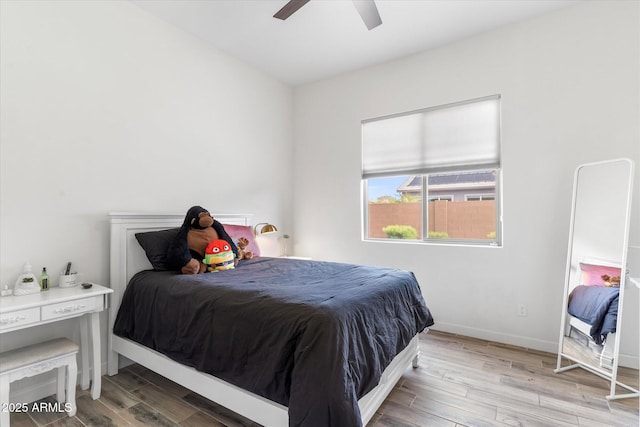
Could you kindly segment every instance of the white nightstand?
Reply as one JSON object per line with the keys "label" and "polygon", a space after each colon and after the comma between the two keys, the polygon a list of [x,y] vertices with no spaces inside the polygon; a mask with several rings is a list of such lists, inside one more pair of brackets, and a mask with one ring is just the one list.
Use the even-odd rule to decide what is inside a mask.
{"label": "white nightstand", "polygon": [[101,341],[99,319],[99,313],[108,307],[107,297],[114,290],[95,284],[87,290],[80,286],[63,288],[53,287],[46,291],[25,295],[0,296],[0,334],[37,326],[72,318],[81,318],[80,331],[82,358],[81,386],[84,390],[89,388],[89,331],[91,344],[92,362],[91,395],[93,399],[97,399],[101,392]]}

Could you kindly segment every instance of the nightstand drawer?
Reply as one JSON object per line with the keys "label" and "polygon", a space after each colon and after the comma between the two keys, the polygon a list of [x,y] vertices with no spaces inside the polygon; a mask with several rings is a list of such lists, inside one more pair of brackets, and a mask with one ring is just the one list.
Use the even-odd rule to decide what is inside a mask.
{"label": "nightstand drawer", "polygon": [[0,330],[5,329],[13,328],[19,326],[37,322],[40,320],[40,309],[37,307],[34,308],[26,309],[7,313],[0,315]]}
{"label": "nightstand drawer", "polygon": [[81,313],[93,311],[97,306],[95,297],[88,298],[80,299],[61,303],[49,305],[42,307],[42,320],[47,320],[74,315]]}

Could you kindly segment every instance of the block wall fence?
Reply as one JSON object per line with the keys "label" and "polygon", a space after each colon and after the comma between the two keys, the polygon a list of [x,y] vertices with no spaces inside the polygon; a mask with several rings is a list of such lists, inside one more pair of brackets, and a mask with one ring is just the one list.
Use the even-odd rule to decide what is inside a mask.
{"label": "block wall fence", "polygon": [[[473,201],[439,201],[428,202],[428,230],[434,232],[446,232],[450,238],[471,239],[487,239],[489,234],[495,231],[495,200]],[[409,225],[415,228],[420,236],[422,232],[421,219],[421,202],[413,203],[372,203],[368,204],[369,214],[369,238],[386,238],[387,236],[381,229],[389,225]]]}

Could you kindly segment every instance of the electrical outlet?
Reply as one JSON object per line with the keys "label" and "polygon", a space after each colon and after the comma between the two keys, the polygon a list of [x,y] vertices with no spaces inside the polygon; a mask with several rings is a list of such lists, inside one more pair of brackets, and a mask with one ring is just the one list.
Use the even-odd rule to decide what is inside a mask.
{"label": "electrical outlet", "polygon": [[517,315],[523,317],[528,315],[528,310],[526,305],[524,304],[518,304],[517,311]]}

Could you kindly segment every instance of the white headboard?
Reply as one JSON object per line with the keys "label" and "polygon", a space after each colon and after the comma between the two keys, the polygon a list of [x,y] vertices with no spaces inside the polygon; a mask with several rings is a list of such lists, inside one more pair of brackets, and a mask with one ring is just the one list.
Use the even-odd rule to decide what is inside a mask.
{"label": "white headboard", "polygon": [[[184,219],[184,214],[148,213],[109,213],[110,223],[110,286],[114,291],[111,297],[111,305],[115,310],[119,307],[123,293],[131,277],[141,270],[150,269],[151,265],[148,260],[144,251],[135,238],[135,233],[167,229],[181,226]],[[250,225],[250,214],[213,214],[213,217],[223,224]]]}

